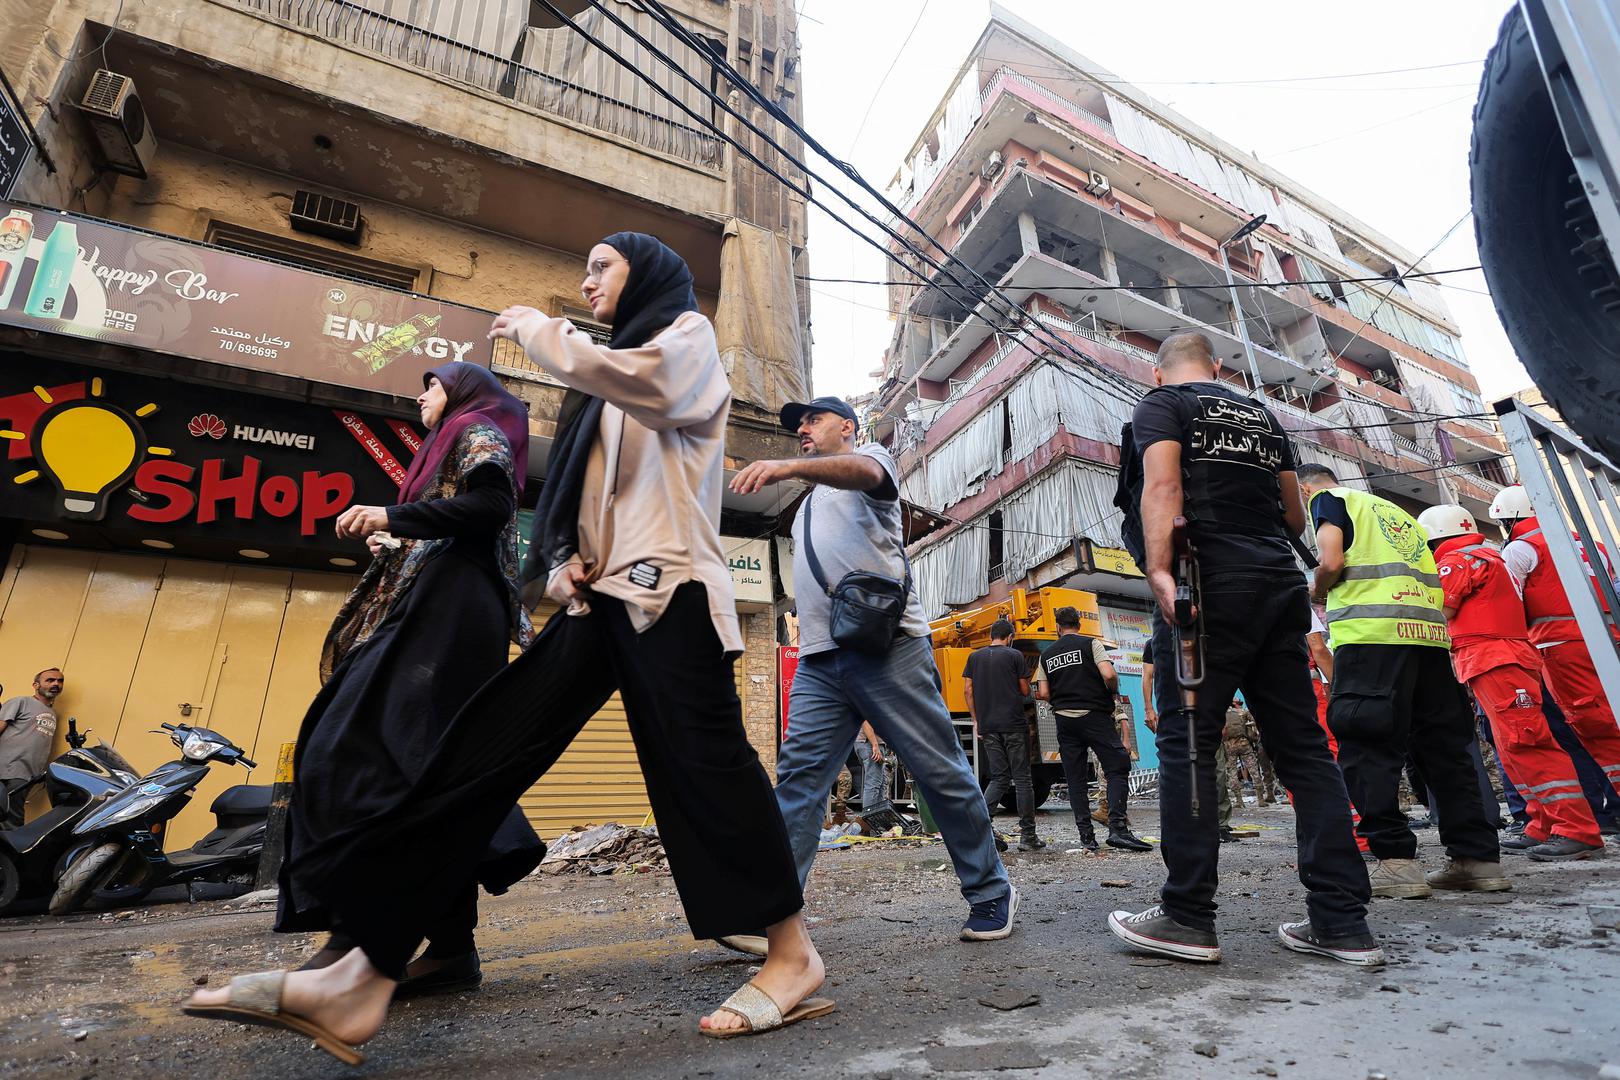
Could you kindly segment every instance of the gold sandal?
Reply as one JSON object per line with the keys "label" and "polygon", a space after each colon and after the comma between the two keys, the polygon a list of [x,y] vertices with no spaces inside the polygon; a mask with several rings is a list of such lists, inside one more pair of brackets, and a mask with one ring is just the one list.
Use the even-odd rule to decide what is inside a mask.
{"label": "gold sandal", "polygon": [[753,982],[747,982],[732,995],[718,1008],[740,1018],[746,1027],[720,1030],[700,1027],[701,1034],[711,1038],[724,1039],[767,1032],[832,1012],[836,1008],[834,1000],[822,998],[806,998],[787,1014],[783,1015],[776,1002]]}
{"label": "gold sandal", "polygon": [[204,1006],[188,1002],[181,1007],[184,1014],[205,1018],[230,1020],[251,1025],[286,1029],[311,1038],[315,1046],[329,1053],[347,1065],[358,1066],[366,1060],[362,1053],[312,1020],[284,1012],[280,1006],[287,972],[279,970],[238,976],[230,981],[226,1002]]}

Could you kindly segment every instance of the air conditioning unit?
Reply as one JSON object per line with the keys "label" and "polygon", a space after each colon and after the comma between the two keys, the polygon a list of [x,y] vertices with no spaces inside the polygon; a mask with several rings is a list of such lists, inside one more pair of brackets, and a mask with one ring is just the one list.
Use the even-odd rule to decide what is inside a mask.
{"label": "air conditioning unit", "polygon": [[78,105],[94,132],[105,167],[114,171],[143,179],[148,176],[157,152],[157,141],[149,125],[146,112],[132,80],[128,77],[105,69],[97,69]]}
{"label": "air conditioning unit", "polygon": [[1389,373],[1383,370],[1372,370],[1372,380],[1380,386],[1391,387],[1396,383],[1394,377]]}
{"label": "air conditioning unit", "polygon": [[360,206],[356,203],[305,190],[297,190],[290,211],[290,227],[295,230],[355,244],[360,242],[362,226]]}
{"label": "air conditioning unit", "polygon": [[993,150],[987,157],[980,170],[980,175],[987,180],[992,180],[999,176],[1004,169],[1005,165],[1003,157],[999,150]]}
{"label": "air conditioning unit", "polygon": [[1089,193],[1098,196],[1106,194],[1112,189],[1109,179],[1101,173],[1094,171],[1090,171],[1085,189]]}

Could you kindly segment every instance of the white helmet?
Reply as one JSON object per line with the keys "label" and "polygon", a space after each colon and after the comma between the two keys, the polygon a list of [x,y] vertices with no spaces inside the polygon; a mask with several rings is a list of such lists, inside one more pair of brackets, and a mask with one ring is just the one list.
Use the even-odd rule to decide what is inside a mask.
{"label": "white helmet", "polygon": [[1520,484],[1501,489],[1489,508],[1489,516],[1499,522],[1513,521],[1535,515],[1525,488]]}
{"label": "white helmet", "polygon": [[1474,533],[1478,531],[1473,515],[1461,506],[1454,504],[1441,504],[1429,508],[1423,511],[1417,520],[1427,534],[1429,540],[1434,541],[1450,537]]}

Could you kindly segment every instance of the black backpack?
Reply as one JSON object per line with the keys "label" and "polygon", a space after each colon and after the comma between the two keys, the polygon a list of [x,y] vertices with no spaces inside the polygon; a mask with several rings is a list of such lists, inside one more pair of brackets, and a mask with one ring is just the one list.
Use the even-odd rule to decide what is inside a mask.
{"label": "black backpack", "polygon": [[1117,486],[1112,504],[1124,514],[1120,532],[1124,546],[1138,566],[1146,566],[1145,545],[1140,508],[1140,502],[1145,478],[1142,459],[1135,442],[1131,423],[1127,422],[1122,426],[1120,438],[1120,461]]}

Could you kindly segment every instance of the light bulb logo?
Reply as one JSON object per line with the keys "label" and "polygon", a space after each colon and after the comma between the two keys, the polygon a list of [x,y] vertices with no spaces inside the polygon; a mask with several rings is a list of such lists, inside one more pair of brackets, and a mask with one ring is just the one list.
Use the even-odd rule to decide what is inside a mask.
{"label": "light bulb logo", "polygon": [[[100,399],[102,387],[100,378],[91,381],[91,398],[55,402],[43,387],[34,387],[35,394],[52,406],[39,416],[30,436],[14,432],[0,432],[0,437],[30,437],[34,457],[40,467],[17,475],[13,482],[24,485],[44,475],[53,481],[61,494],[61,516],[98,522],[105,516],[110,495],[126,483],[148,454],[168,456],[168,448],[150,446],[137,419],[123,409]],[[157,407],[148,403],[136,411],[137,416],[150,415]]]}

